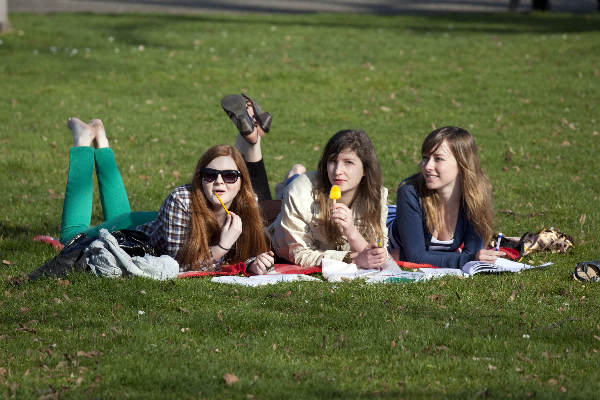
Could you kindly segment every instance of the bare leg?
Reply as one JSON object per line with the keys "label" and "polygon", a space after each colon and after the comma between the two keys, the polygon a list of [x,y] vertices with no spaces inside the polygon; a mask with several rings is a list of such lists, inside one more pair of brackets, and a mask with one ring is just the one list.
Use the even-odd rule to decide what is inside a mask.
{"label": "bare leg", "polygon": [[70,117],[72,118],[68,118],[67,123],[68,128],[72,130],[74,147],[91,146],[93,141],[95,138],[95,132],[90,125],[87,124],[75,117]]}
{"label": "bare leg", "polygon": [[259,201],[270,200],[271,196],[268,180],[264,164],[261,146],[261,140],[265,133],[260,125],[254,117],[254,110],[251,102],[246,101],[246,109],[249,116],[253,118],[254,126],[254,130],[249,135],[245,136],[238,134],[235,145],[242,155],[246,163],[250,176],[252,186]]}
{"label": "bare leg", "polygon": [[262,138],[259,136],[255,144],[251,144],[246,141],[239,133],[236,139],[235,146],[241,153],[243,157],[246,162],[258,162],[263,159],[261,146],[261,142]]}

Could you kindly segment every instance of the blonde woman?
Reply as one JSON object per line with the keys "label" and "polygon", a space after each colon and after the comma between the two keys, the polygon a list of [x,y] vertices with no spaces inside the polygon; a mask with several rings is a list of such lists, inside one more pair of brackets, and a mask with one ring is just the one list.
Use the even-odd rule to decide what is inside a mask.
{"label": "blonde woman", "polygon": [[467,262],[477,260],[493,262],[505,253],[483,248],[493,233],[491,185],[488,178],[481,168],[474,139],[469,132],[461,128],[449,126],[434,130],[424,140],[421,151],[422,159],[420,166],[421,172],[408,178],[399,185],[397,193],[396,215],[389,226],[391,254],[397,259],[417,263],[428,263],[439,267],[459,268]]}

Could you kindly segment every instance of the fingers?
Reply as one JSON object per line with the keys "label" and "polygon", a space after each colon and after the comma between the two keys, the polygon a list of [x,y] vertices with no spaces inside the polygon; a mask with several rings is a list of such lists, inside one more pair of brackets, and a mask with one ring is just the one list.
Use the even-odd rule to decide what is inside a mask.
{"label": "fingers", "polygon": [[387,257],[387,253],[386,249],[377,247],[376,244],[370,244],[367,251],[369,263],[370,267],[378,267],[386,261]]}
{"label": "fingers", "polygon": [[263,253],[257,256],[256,260],[252,264],[250,269],[253,273],[261,275],[266,273],[274,264],[274,253],[270,251],[269,252]]}
{"label": "fingers", "polygon": [[366,247],[360,252],[351,253],[351,257],[354,263],[361,268],[369,269],[373,269],[378,268],[386,262],[387,258],[387,249],[377,247],[375,244],[370,244]]}
{"label": "fingers", "polygon": [[354,224],[353,219],[352,213],[348,207],[340,203],[336,203],[333,207],[331,213],[331,217],[332,221],[340,225],[343,227],[347,227]]}
{"label": "fingers", "polygon": [[487,262],[495,262],[497,258],[506,255],[504,252],[492,250],[482,249],[477,254],[477,260]]}
{"label": "fingers", "polygon": [[224,224],[222,229],[226,231],[227,230],[229,230],[233,217],[233,213],[231,213],[226,215]]}
{"label": "fingers", "polygon": [[242,222],[241,217],[233,213],[230,214],[232,214],[232,218],[231,227],[234,227],[241,230],[242,224]]}
{"label": "fingers", "polygon": [[229,213],[231,214],[226,215],[226,217],[222,230],[225,231],[234,230],[241,231],[242,227],[242,221],[240,216],[232,212]]}
{"label": "fingers", "polygon": [[250,268],[250,270],[258,275],[266,274],[273,265],[274,261],[273,257],[266,254],[268,253],[263,253],[255,259]]}
{"label": "fingers", "polygon": [[248,269],[253,274],[257,275],[261,275],[265,273],[265,271],[260,269],[258,266],[259,265],[255,262],[253,262]]}
{"label": "fingers", "polygon": [[274,253],[271,251],[267,251],[269,252],[262,253],[259,255],[257,257],[258,260],[261,260],[267,263],[272,264],[274,261]]}

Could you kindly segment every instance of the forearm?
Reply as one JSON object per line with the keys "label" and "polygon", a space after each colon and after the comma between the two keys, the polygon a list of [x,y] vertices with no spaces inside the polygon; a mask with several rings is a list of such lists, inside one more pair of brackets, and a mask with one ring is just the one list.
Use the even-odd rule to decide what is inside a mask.
{"label": "forearm", "polygon": [[353,226],[349,233],[344,232],[345,235],[348,241],[348,243],[352,252],[360,252],[368,246],[368,242],[363,237],[355,226]]}
{"label": "forearm", "polygon": [[230,249],[227,249],[222,247],[218,245],[210,246],[210,255],[212,255],[212,259],[211,262],[216,263],[223,259]]}
{"label": "forearm", "polygon": [[350,253],[348,251],[332,250],[325,250],[301,246],[295,246],[290,248],[288,253],[282,254],[278,251],[278,255],[289,260],[295,264],[304,267],[320,266],[323,258],[328,258],[340,261],[344,261],[345,257]]}
{"label": "forearm", "polygon": [[472,261],[476,255],[467,253],[444,251],[430,251],[423,249],[420,251],[413,249],[412,251],[404,249],[403,256],[401,261],[407,261],[422,264],[430,264],[442,268],[459,268],[467,262]]}

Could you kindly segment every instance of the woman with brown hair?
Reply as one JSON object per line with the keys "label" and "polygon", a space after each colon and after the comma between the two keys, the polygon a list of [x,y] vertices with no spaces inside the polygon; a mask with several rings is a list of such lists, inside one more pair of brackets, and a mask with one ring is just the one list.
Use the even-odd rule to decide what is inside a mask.
{"label": "woman with brown hair", "polygon": [[[282,210],[277,219],[268,229],[273,247],[277,255],[293,263],[306,267],[320,265],[323,258],[329,258],[355,264],[362,268],[379,268],[386,262],[388,256],[385,246],[387,242],[387,230],[385,224],[387,213],[387,189],[383,186],[381,172],[374,148],[369,138],[364,132],[356,130],[342,130],[331,137],[325,147],[316,171],[300,175],[285,188]],[[341,193],[339,200],[333,201],[328,198],[333,185],[337,185]]]}
{"label": "woman with brown hair", "polygon": [[440,267],[459,268],[467,262],[475,260],[492,262],[505,253],[483,248],[493,234],[492,207],[492,194],[491,185],[487,176],[481,169],[476,147],[472,134],[461,128],[449,126],[434,130],[425,139],[421,148],[422,159],[420,166],[421,172],[406,179],[398,186],[397,197],[396,216],[389,226],[390,244],[390,251],[394,258],[404,261],[430,264]]}

